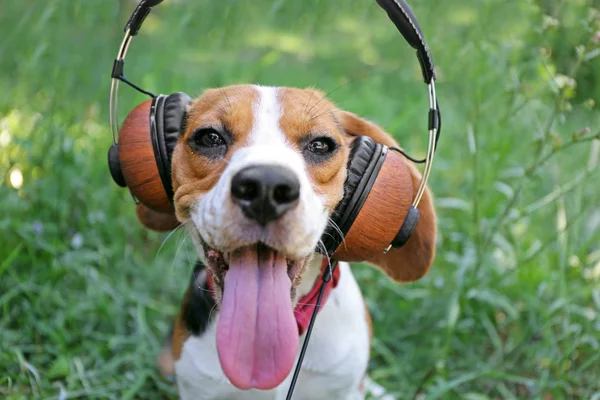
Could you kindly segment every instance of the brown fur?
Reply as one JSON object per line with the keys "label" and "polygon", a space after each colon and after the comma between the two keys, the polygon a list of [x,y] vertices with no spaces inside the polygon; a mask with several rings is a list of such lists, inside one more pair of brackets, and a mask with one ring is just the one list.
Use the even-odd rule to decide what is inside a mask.
{"label": "brown fur", "polygon": [[281,88],[280,93],[280,99],[283,105],[283,113],[280,123],[281,128],[290,142],[296,145],[299,152],[300,150],[298,146],[308,133],[322,136],[329,136],[341,145],[340,150],[324,163],[307,165],[310,178],[316,191],[325,197],[325,208],[333,210],[343,195],[343,186],[346,176],[345,166],[348,158],[348,147],[344,146],[345,140],[330,112],[336,107],[319,91],[314,89]]}
{"label": "brown fur", "polygon": [[174,360],[178,360],[180,358],[184,342],[185,342],[190,335],[190,333],[185,326],[183,321],[182,314],[188,305],[188,298],[190,295],[190,290],[189,287],[185,294],[182,302],[182,306],[178,315],[176,319],[173,331],[171,346],[172,344],[172,352]]}

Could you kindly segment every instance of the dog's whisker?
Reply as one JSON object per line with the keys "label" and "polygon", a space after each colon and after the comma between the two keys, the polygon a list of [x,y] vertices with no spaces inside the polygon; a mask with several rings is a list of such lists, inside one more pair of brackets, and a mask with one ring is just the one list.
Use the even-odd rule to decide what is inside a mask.
{"label": "dog's whisker", "polygon": [[332,96],[333,94],[334,93],[345,86],[352,84],[350,83],[355,83],[364,80],[368,79],[374,76],[374,74],[366,74],[362,76],[349,79],[332,90],[327,92],[326,91],[325,97],[329,98],[333,98],[335,96]]}
{"label": "dog's whisker", "polygon": [[179,230],[183,228],[186,224],[187,223],[182,223],[184,224],[181,224],[169,233],[162,242],[155,256],[155,261],[156,259],[160,253],[160,252],[165,244],[172,236],[174,234]]}
{"label": "dog's whisker", "polygon": [[186,255],[187,258],[189,263],[192,264],[193,264],[193,263],[190,257],[189,252],[187,240],[185,240],[184,243]]}
{"label": "dog's whisker", "polygon": [[216,302],[211,309],[209,313],[208,321],[211,321],[213,312],[214,312],[217,307],[217,306]]}
{"label": "dog's whisker", "polygon": [[[330,92],[322,96],[307,112],[307,114],[310,114],[313,109],[325,99],[328,97],[331,92]],[[339,87],[333,90],[334,91],[340,88],[342,86],[339,86]]]}
{"label": "dog's whisker", "polygon": [[[327,111],[323,112],[321,112],[323,109],[323,107],[320,107],[316,109],[309,114],[308,115],[307,113],[308,119],[307,123],[309,124],[316,119],[321,116],[325,114],[329,111],[334,109],[336,108],[328,108]],[[326,104],[323,105],[326,106]]]}
{"label": "dog's whisker", "polygon": [[[213,291],[204,287],[200,284],[196,283],[197,280],[199,276],[199,273],[197,273],[195,267],[192,273],[192,283],[196,289],[206,292],[210,293],[212,296]],[[207,277],[209,272],[204,269],[205,274]]]}
{"label": "dog's whisker", "polygon": [[345,235],[343,233],[340,227],[330,218],[328,218],[328,224],[331,224],[332,228],[339,234],[345,247],[346,247]]}
{"label": "dog's whisker", "polygon": [[171,270],[172,272],[175,268],[175,262],[177,259],[177,257],[187,237],[185,234],[185,230],[182,230],[181,233],[179,241],[180,241],[177,247],[177,249],[175,255],[171,264]]}
{"label": "dog's whisker", "polygon": [[[333,97],[332,94],[351,83],[354,83],[371,77],[373,75],[369,74],[364,76],[352,79],[349,80],[339,85],[333,89],[325,93],[325,95],[310,108],[307,113],[308,114],[324,99]],[[316,115],[309,119],[309,122],[311,122],[315,119],[335,109],[331,109],[326,112]]]}
{"label": "dog's whisker", "polygon": [[298,311],[294,311],[296,312],[302,316],[307,319],[311,318],[310,317],[307,313],[301,310],[296,310]]}
{"label": "dog's whisker", "polygon": [[326,252],[326,248],[325,248],[323,243],[322,240],[319,240],[318,244],[317,242],[317,250],[321,250],[324,254]]}
{"label": "dog's whisker", "polygon": [[324,250],[325,257],[327,258],[328,262],[328,266],[329,272],[331,276],[333,275],[333,271],[331,261],[331,259],[324,244],[321,239],[319,241],[322,246],[323,246]]}
{"label": "dog's whisker", "polygon": [[[316,303],[303,303],[299,302],[298,304],[297,302],[297,306],[315,306],[318,304]],[[324,303],[320,303],[319,305],[320,310],[321,309],[325,307],[331,306],[332,304],[328,302]],[[307,316],[308,315],[304,312],[299,310],[297,312],[302,314],[305,316]]]}
{"label": "dog's whisker", "polygon": [[349,80],[339,85],[333,89],[325,93],[325,95],[321,97],[321,99],[314,104],[308,111],[307,114],[311,114],[310,113],[314,108],[317,105],[323,100],[330,97],[333,93],[345,86],[357,80],[359,79],[354,80]]}
{"label": "dog's whisker", "polygon": [[[310,313],[310,314],[305,311],[301,309],[293,311],[299,314],[305,318],[310,319],[312,315],[312,313]],[[315,306],[318,304],[314,303],[303,303],[299,302],[296,306]],[[319,308],[322,310],[323,308],[332,306],[333,304],[326,302],[326,303],[322,304],[324,303],[319,304]]]}
{"label": "dog's whisker", "polygon": [[308,113],[308,109],[307,111],[308,106],[310,103],[316,91],[316,85],[312,85],[310,89],[311,89],[311,95],[310,95],[308,100],[305,104],[304,111],[306,113]]}
{"label": "dog's whisker", "polygon": [[308,121],[311,122],[320,117],[326,114],[330,113],[336,109],[334,108],[330,108],[325,111],[319,114],[310,117],[312,118]]}
{"label": "dog's whisker", "polygon": [[325,232],[323,232],[323,234],[331,237],[334,238],[334,236],[329,233]]}
{"label": "dog's whisker", "polygon": [[196,285],[196,288],[201,291],[209,293],[210,293],[212,297],[212,295],[214,291],[203,287],[199,285]]}
{"label": "dog's whisker", "polygon": [[328,224],[332,224],[331,225],[342,237],[344,236],[341,230],[335,221],[330,217],[328,219]]}
{"label": "dog's whisker", "polygon": [[[323,235],[326,235],[334,239],[335,241],[336,237],[335,236],[327,232],[324,232]],[[346,245],[345,239],[342,234],[342,243],[343,243],[345,247]],[[326,249],[324,249],[324,252],[326,252]]]}
{"label": "dog's whisker", "polygon": [[219,90],[222,95],[223,96],[226,103],[229,106],[230,112],[232,108],[232,105],[227,95],[223,89],[224,88],[219,88]]}

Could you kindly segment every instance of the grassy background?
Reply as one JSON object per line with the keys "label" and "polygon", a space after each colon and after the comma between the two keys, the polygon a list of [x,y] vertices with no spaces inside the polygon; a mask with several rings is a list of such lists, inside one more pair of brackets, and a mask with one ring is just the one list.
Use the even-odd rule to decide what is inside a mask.
{"label": "grassy background", "polygon": [[[590,0],[412,0],[412,4],[426,34],[439,72],[438,94],[444,117],[444,129],[431,181],[439,217],[439,253],[430,274],[418,283],[398,287],[367,266],[354,268],[376,323],[370,375],[402,399],[600,399],[600,193],[598,168],[600,120],[600,32],[600,16]],[[175,392],[154,370],[154,358],[175,314],[194,258],[192,247],[179,232],[168,237],[145,231],[137,224],[129,195],[113,184],[107,170],[109,72],[134,1],[0,1],[0,397],[9,399],[52,398],[175,398]],[[426,93],[414,55],[373,1],[288,0],[166,1],[151,15],[133,46],[127,64],[127,76],[151,90],[164,93],[181,90],[197,96],[204,88],[242,82],[322,88],[341,106],[380,123],[418,157],[426,147]],[[121,117],[144,98],[130,90],[121,89]]]}

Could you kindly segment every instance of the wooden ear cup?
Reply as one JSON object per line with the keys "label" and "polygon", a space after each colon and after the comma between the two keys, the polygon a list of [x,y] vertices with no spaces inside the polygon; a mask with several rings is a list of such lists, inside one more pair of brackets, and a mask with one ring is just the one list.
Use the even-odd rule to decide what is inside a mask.
{"label": "wooden ear cup", "polygon": [[[174,213],[173,207],[170,203],[159,172],[151,135],[151,111],[153,100],[151,99],[140,104],[127,115],[119,131],[118,156],[121,172],[124,182],[134,196],[148,208],[159,213]],[[111,165],[111,174],[113,169]]]}
{"label": "wooden ear cup", "polygon": [[385,158],[377,175],[370,178],[374,181],[367,194],[363,204],[347,232],[344,239],[333,253],[332,257],[340,261],[358,262],[367,260],[384,251],[396,237],[408,214],[413,198],[413,188],[411,175],[401,156],[396,153],[386,149]]}
{"label": "wooden ear cup", "polygon": [[150,209],[141,203],[138,203],[136,207],[136,214],[140,223],[145,227],[151,230],[162,232],[171,231],[181,224],[172,213],[160,213]]}

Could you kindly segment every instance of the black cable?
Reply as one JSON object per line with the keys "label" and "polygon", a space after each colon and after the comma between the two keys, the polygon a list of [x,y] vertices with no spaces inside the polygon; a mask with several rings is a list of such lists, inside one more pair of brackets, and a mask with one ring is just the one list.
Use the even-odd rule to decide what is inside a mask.
{"label": "black cable", "polygon": [[[438,145],[442,127],[442,119],[440,109],[436,99],[436,108],[430,110],[430,114],[429,129],[436,129],[436,133],[434,151],[434,155],[437,150]],[[407,159],[415,163],[421,164],[426,162],[426,158],[419,160],[416,159],[407,154],[405,151],[397,147],[392,147],[389,149],[398,152],[405,156]]]}
{"label": "black cable", "polygon": [[331,265],[330,263],[330,268],[327,267],[322,277],[322,283],[314,310],[307,330],[306,335],[293,376],[286,398],[286,400],[291,400],[301,368],[311,334],[321,302],[325,287],[332,277],[333,272],[337,265],[337,261],[335,259]]}
{"label": "black cable", "polygon": [[153,93],[145,90],[135,84],[127,79],[124,75],[121,75],[116,78],[138,91],[149,96],[149,97],[153,98],[157,97]]}
{"label": "black cable", "polygon": [[401,154],[411,161],[415,163],[417,163],[421,164],[426,162],[426,160],[425,158],[420,160],[418,160],[414,158],[409,155],[403,150],[397,147],[390,147],[389,149],[393,151],[399,152]]}

